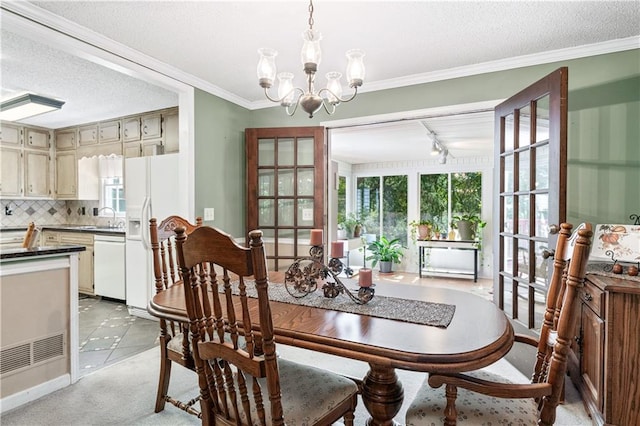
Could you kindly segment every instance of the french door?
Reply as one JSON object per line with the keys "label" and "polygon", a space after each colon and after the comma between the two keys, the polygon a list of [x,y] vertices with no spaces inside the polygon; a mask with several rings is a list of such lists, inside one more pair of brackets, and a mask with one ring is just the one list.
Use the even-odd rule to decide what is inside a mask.
{"label": "french door", "polygon": [[290,128],[257,128],[245,129],[246,149],[247,197],[247,232],[254,229],[262,229],[266,250],[269,271],[285,271],[295,259],[309,254],[310,229],[324,229],[325,205],[324,201],[326,160],[324,127],[292,127]]}
{"label": "french door", "polygon": [[494,297],[497,304],[510,316],[528,329],[538,330],[542,323],[545,306],[545,299],[552,263],[546,260],[552,258],[559,224],[566,220],[567,140],[567,96],[568,68],[562,67],[495,107],[495,182],[499,185],[494,207],[494,217],[499,218],[494,228],[494,234],[496,251]]}

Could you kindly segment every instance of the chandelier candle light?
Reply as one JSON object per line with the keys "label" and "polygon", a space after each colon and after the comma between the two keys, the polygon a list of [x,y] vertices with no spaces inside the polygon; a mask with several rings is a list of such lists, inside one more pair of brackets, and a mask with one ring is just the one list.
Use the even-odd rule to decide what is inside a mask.
{"label": "chandelier candle light", "polygon": [[328,298],[334,298],[341,294],[345,294],[357,304],[366,304],[374,297],[374,290],[372,286],[370,268],[368,278],[360,276],[358,292],[354,294],[342,283],[338,276],[343,270],[344,266],[340,259],[344,254],[342,242],[332,242],[331,258],[326,266],[324,262],[323,235],[323,229],[311,229],[310,234],[310,246],[309,257],[297,258],[285,273],[285,287],[289,294],[297,298],[302,298],[318,290],[318,283],[323,283],[322,288],[324,296]]}
{"label": "chandelier candle light", "polygon": [[289,72],[282,72],[277,75],[279,82],[277,98],[270,97],[268,90],[274,83],[276,72],[275,58],[277,54],[276,50],[268,48],[257,49],[260,56],[257,68],[257,74],[260,86],[264,88],[265,95],[270,101],[278,103],[286,109],[287,114],[291,116],[296,112],[298,105],[312,117],[322,106],[329,115],[334,114],[336,106],[343,102],[349,102],[356,97],[358,88],[363,84],[365,73],[363,58],[364,52],[358,49],[353,49],[346,52],[348,61],[346,74],[349,86],[355,91],[349,98],[342,98],[342,86],[340,80],[342,74],[338,72],[330,72],[326,74],[327,86],[317,92],[314,86],[315,76],[321,61],[320,41],[322,37],[319,31],[313,29],[313,4],[310,0],[309,7],[309,29],[303,32],[303,45],[301,53],[301,59],[307,82],[306,90],[293,86],[294,75]]}

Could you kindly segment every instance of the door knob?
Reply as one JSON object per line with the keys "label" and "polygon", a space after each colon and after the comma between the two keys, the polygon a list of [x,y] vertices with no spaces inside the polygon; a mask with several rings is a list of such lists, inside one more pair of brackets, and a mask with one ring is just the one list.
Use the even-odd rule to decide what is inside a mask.
{"label": "door knob", "polygon": [[555,250],[550,250],[550,251],[545,249],[545,250],[542,251],[542,256],[544,259],[553,258],[555,253]]}
{"label": "door knob", "polygon": [[554,224],[553,224],[549,226],[549,233],[552,234],[556,234],[558,233],[560,229],[558,225]]}

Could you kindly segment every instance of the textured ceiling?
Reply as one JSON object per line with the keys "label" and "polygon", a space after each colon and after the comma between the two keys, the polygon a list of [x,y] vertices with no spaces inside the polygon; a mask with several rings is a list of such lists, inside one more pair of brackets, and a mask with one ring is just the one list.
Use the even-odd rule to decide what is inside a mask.
{"label": "textured ceiling", "polygon": [[[170,65],[168,75],[251,109],[267,106],[255,74],[258,47],[271,47],[278,50],[278,69],[295,72],[295,81],[301,84],[302,74],[299,58],[302,31],[307,28],[308,2],[302,1],[89,1],[2,2],[2,96],[26,89],[67,101],[62,111],[33,118],[24,123],[56,128],[177,105],[177,94],[47,46],[46,40],[34,39],[30,33],[13,34],[3,16],[16,8],[11,4],[22,4],[38,16],[50,16],[64,28],[105,37],[137,51],[134,60],[143,65],[146,57]],[[636,1],[495,1],[345,1],[315,0],[314,27],[322,32],[323,60],[319,67],[318,82],[323,82],[325,73],[332,70],[344,71],[346,65],[345,50],[356,47],[365,50],[366,78],[362,91],[371,91],[479,72],[490,63],[501,69],[521,66],[523,58],[539,57],[553,51],[556,61],[570,56],[572,49],[587,45],[609,43],[634,37],[636,45],[640,31],[640,2]],[[479,155],[476,148],[485,147],[481,152],[490,152],[492,139],[491,116],[484,115],[483,120],[455,122],[457,133],[453,135],[445,122],[429,122],[443,142],[453,144],[450,150],[454,156]],[[417,140],[429,135],[420,122],[375,126],[376,132],[361,128],[342,131],[352,140],[359,138],[368,140],[370,146],[389,146],[391,141]],[[371,153],[380,151],[383,159],[402,154],[396,145],[393,152],[371,148]],[[336,142],[343,137],[336,133]]]}

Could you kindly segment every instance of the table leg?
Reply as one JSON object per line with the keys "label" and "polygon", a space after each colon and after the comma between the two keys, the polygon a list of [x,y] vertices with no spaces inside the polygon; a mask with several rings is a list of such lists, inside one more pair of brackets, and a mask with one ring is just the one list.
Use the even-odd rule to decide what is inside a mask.
{"label": "table leg", "polygon": [[371,416],[367,423],[368,426],[383,426],[396,425],[393,419],[400,410],[403,403],[404,393],[402,385],[399,381],[394,368],[370,364],[370,369],[363,381],[362,392],[362,399],[364,404]]}

